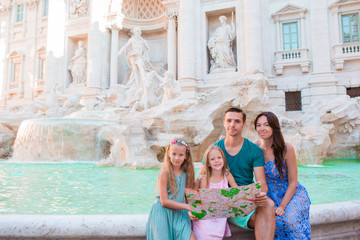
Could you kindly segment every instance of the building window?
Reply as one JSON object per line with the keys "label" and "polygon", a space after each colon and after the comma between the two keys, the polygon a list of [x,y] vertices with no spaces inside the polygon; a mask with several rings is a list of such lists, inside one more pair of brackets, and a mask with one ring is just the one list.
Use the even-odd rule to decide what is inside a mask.
{"label": "building window", "polygon": [[21,22],[23,21],[24,9],[24,5],[22,4],[18,4],[16,10],[17,11],[16,14],[16,22]]}
{"label": "building window", "polygon": [[290,23],[284,23],[282,24],[283,40],[283,50],[288,50],[299,49],[298,26],[298,22],[292,22]]}
{"label": "building window", "polygon": [[299,91],[295,91],[293,92],[285,92],[285,99],[286,111],[301,111],[302,109],[301,96],[301,92]]}
{"label": "building window", "polygon": [[348,94],[351,98],[360,97],[360,87],[355,87],[353,88],[347,88],[347,96]]}
{"label": "building window", "polygon": [[48,0],[45,0],[44,3],[44,16],[48,16]]}
{"label": "building window", "polygon": [[343,43],[346,43],[359,42],[359,26],[360,28],[359,19],[359,13],[355,13],[357,14],[342,15],[341,17],[342,21],[342,27]]}
{"label": "building window", "polygon": [[14,63],[13,66],[13,76],[11,80],[13,81],[11,82],[18,83],[21,81],[21,63]]}

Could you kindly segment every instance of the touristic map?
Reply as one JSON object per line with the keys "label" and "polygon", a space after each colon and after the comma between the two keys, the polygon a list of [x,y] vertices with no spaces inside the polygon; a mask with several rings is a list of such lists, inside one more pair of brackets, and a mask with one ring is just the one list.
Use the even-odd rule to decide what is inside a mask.
{"label": "touristic map", "polygon": [[248,215],[256,208],[256,204],[253,202],[255,195],[260,193],[261,186],[260,183],[254,183],[249,185],[230,188],[216,189],[217,188],[209,189],[195,189],[185,188],[186,197],[191,207],[191,211],[193,215],[202,220],[207,219],[223,218],[234,217],[243,217]]}

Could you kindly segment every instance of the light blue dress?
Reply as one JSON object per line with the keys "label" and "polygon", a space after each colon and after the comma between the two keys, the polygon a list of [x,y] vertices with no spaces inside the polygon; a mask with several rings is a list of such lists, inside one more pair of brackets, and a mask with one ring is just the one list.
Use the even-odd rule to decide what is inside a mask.
{"label": "light blue dress", "polygon": [[[191,233],[191,222],[189,218],[186,210],[176,210],[167,208],[162,206],[160,202],[160,198],[158,196],[153,205],[149,215],[146,231],[147,233],[147,240],[189,240]],[[182,172],[180,176],[175,175],[176,180],[178,188],[178,194],[173,198],[168,184],[168,193],[169,199],[173,200],[177,202],[185,203],[185,193],[184,188],[186,187],[186,183],[187,177],[186,173]]]}
{"label": "light blue dress", "polygon": [[[275,239],[297,239],[301,240],[310,239],[311,227],[309,217],[310,200],[306,190],[298,181],[296,190],[292,198],[286,207],[284,216],[276,216],[276,226]],[[268,196],[275,202],[275,207],[279,206],[283,198],[288,187],[288,174],[286,164],[284,161],[285,170],[283,168],[283,174],[281,177],[277,168],[276,169],[275,161],[269,161],[265,163],[265,172],[268,189]]]}

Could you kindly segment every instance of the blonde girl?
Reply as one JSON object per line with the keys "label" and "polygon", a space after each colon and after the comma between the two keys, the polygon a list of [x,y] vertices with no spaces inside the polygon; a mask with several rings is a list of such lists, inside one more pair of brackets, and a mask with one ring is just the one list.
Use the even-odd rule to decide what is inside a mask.
{"label": "blonde girl", "polygon": [[191,231],[191,222],[188,213],[190,211],[190,207],[185,201],[185,187],[192,188],[194,187],[194,167],[189,146],[184,140],[176,139],[170,142],[166,149],[163,165],[159,173],[158,178],[159,196],[157,196],[149,215],[147,226],[147,240],[153,240],[166,239],[173,240],[182,239],[186,240],[191,239],[196,239],[194,235]]}
{"label": "blonde girl", "polygon": [[[229,170],[228,164],[224,154],[220,147],[212,145],[205,151],[204,159],[205,175],[203,175],[200,181],[200,188],[228,188],[229,186],[234,187],[238,186]],[[222,239],[225,237],[231,236],[230,229],[226,218],[222,218],[216,219],[194,221],[192,226],[195,235],[198,240],[207,239]]]}

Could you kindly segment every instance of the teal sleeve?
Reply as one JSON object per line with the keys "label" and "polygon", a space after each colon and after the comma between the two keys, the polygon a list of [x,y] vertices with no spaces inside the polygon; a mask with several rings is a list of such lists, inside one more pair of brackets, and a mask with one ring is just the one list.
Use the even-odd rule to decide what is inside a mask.
{"label": "teal sleeve", "polygon": [[254,156],[253,167],[261,167],[265,165],[264,161],[264,157],[261,149],[257,146],[256,147],[256,148],[254,152]]}

